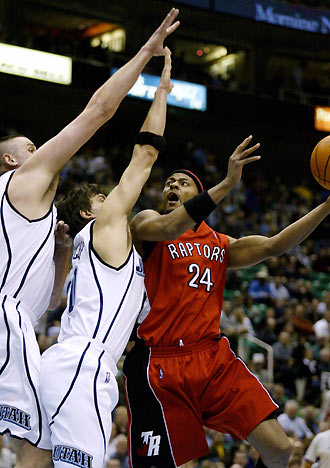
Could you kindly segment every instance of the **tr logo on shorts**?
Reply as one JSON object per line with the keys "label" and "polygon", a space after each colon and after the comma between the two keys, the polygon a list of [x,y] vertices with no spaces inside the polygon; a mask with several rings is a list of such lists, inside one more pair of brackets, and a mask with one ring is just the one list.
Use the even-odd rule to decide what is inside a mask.
{"label": "tr logo on shorts", "polygon": [[0,405],[0,420],[4,420],[5,421],[10,422],[27,430],[31,430],[31,427],[30,422],[31,418],[30,414],[27,413],[15,407],[6,405]]}
{"label": "tr logo on shorts", "polygon": [[143,441],[143,445],[137,450],[139,456],[154,456],[159,455],[159,451],[161,439],[160,435],[153,436],[153,431],[146,431],[148,432],[143,432],[141,433],[141,437]]}
{"label": "tr logo on shorts", "polygon": [[53,455],[52,457],[54,461],[60,461],[65,462],[69,464],[83,468],[92,468],[93,466],[92,464],[93,456],[79,449],[62,445],[55,445],[53,449]]}

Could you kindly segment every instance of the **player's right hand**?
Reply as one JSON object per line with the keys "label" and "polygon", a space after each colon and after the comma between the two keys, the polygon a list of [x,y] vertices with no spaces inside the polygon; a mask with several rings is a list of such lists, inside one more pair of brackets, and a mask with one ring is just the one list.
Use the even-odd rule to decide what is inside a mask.
{"label": "player's right hand", "polygon": [[180,23],[181,22],[177,21],[173,24],[173,22],[179,13],[179,10],[175,8],[172,8],[166,17],[161,24],[149,39],[145,45],[144,48],[150,51],[153,56],[158,56],[165,55],[165,49],[163,43],[167,36],[169,35],[177,29]]}
{"label": "player's right hand", "polygon": [[165,47],[165,58],[164,65],[162,73],[158,87],[158,89],[165,89],[165,90],[168,94],[172,91],[173,87],[173,85],[170,80],[171,80],[171,67],[172,63],[171,58],[171,52],[168,47]]}
{"label": "player's right hand", "polygon": [[257,156],[247,157],[252,153],[260,147],[260,143],[258,143],[252,147],[246,148],[252,139],[252,135],[250,135],[237,147],[229,159],[228,166],[228,170],[226,178],[232,185],[236,185],[240,181],[242,174],[242,170],[245,165],[258,160],[262,157],[258,155]]}

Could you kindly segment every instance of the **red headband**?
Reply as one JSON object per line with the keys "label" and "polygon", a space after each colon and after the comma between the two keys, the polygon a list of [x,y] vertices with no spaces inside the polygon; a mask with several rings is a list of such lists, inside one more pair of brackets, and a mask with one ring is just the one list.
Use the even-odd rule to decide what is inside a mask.
{"label": "red headband", "polygon": [[175,173],[183,173],[189,176],[194,182],[197,188],[199,193],[203,192],[204,190],[203,185],[200,179],[192,172],[186,169],[175,169],[170,175],[170,176],[174,174]]}

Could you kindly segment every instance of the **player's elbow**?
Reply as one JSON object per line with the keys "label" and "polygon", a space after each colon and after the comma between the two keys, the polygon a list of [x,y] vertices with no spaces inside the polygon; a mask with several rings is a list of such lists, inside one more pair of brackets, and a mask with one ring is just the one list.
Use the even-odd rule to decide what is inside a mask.
{"label": "player's elbow", "polygon": [[111,99],[106,99],[98,90],[93,96],[88,105],[87,108],[92,111],[95,118],[102,123],[104,123],[110,119],[114,114],[119,106],[119,102],[116,102]]}
{"label": "player's elbow", "polygon": [[273,237],[268,239],[267,240],[265,247],[265,258],[268,258],[274,256],[279,256],[283,254],[287,250],[282,244],[278,236],[279,235],[277,235]]}
{"label": "player's elbow", "polygon": [[134,157],[141,160],[142,165],[150,166],[154,164],[157,159],[159,153],[157,149],[152,146],[148,145],[140,145],[136,144],[134,147]]}

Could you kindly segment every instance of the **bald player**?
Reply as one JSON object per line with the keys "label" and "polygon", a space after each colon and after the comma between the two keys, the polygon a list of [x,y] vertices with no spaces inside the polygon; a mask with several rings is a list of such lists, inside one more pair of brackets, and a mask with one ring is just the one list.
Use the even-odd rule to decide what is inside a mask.
{"label": "bald player", "polygon": [[51,448],[48,429],[44,424],[43,411],[39,396],[39,378],[40,354],[34,331],[34,326],[49,304],[54,281],[54,233],[56,213],[53,203],[61,169],[72,156],[116,111],[120,103],[137,79],[143,68],[152,56],[164,54],[163,40],[179,26],[179,21],[174,22],[179,10],[173,8],[159,27],[131,61],[123,67],[96,91],[82,113],[56,136],[37,149],[29,139],[23,136],[10,136],[0,140],[0,151],[4,172],[0,178],[0,252],[0,296],[2,312],[0,330],[0,433],[8,432],[20,441],[18,448],[18,467],[31,468],[46,467],[50,462],[50,453],[45,450]]}

